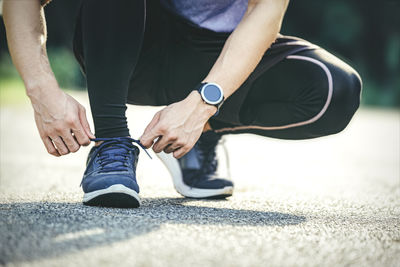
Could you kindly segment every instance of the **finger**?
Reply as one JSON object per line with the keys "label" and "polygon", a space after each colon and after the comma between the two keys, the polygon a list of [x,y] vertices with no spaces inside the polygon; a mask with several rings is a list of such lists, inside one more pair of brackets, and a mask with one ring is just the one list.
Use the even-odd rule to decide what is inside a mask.
{"label": "finger", "polygon": [[71,130],[67,130],[69,131],[65,131],[61,136],[62,139],[65,144],[70,152],[74,152],[73,153],[79,150],[80,146],[74,137],[71,132]]}
{"label": "finger", "polygon": [[67,147],[64,143],[62,139],[58,136],[56,137],[50,137],[55,146],[57,150],[61,155],[65,155],[69,153],[69,151]]}
{"label": "finger", "polygon": [[158,123],[160,116],[160,112],[157,112],[153,117],[151,121],[146,127],[142,135],[142,136],[148,132]]}
{"label": "finger", "polygon": [[175,147],[179,147],[183,145],[181,141],[177,142],[178,140],[178,136],[173,132],[171,132],[164,135],[160,138],[157,141],[153,146],[153,150],[157,153],[159,153],[164,150],[167,146],[171,145]]}
{"label": "finger", "polygon": [[80,129],[73,129],[71,130],[77,142],[81,145],[86,146],[90,144],[90,140],[85,131],[81,126]]}
{"label": "finger", "polygon": [[43,137],[42,140],[45,146],[48,153],[57,157],[59,157],[61,156],[59,152],[58,152],[50,138],[47,136],[45,137]]}
{"label": "finger", "polygon": [[140,139],[141,144],[147,148],[150,148],[153,144],[155,139],[160,136],[160,134],[157,130],[156,132],[157,127],[157,123],[159,122],[160,113],[156,113],[152,120],[146,128]]}
{"label": "finger", "polygon": [[184,142],[182,146],[173,152],[173,156],[178,159],[179,158],[180,158],[190,151],[196,143],[197,139],[189,139]]}
{"label": "finger", "polygon": [[171,153],[177,150],[183,146],[176,145],[170,144],[166,146],[163,151],[166,153]]}
{"label": "finger", "polygon": [[160,116],[160,112],[157,112],[154,116],[150,123],[147,126],[144,131],[142,135],[139,139],[142,144],[143,145],[147,148],[152,147],[150,146],[154,143],[154,139],[156,138],[150,138],[150,134],[152,131],[154,127],[159,121]]}
{"label": "finger", "polygon": [[190,148],[186,147],[188,146],[184,146],[180,148],[173,152],[173,156],[177,159],[181,158],[183,156],[188,152],[189,152]]}
{"label": "finger", "polygon": [[167,136],[161,136],[163,137],[159,138],[153,146],[153,150],[155,153],[159,153],[164,150],[167,146],[173,143],[173,141],[168,139]]}
{"label": "finger", "polygon": [[89,138],[94,139],[95,137],[95,136],[92,132],[86,116],[86,111],[84,107],[80,107],[79,110],[79,114],[80,122],[86,134]]}
{"label": "finger", "polygon": [[156,131],[152,130],[148,133],[148,134],[140,139],[140,142],[144,147],[149,148],[153,145],[155,139],[160,138],[160,134],[156,133]]}

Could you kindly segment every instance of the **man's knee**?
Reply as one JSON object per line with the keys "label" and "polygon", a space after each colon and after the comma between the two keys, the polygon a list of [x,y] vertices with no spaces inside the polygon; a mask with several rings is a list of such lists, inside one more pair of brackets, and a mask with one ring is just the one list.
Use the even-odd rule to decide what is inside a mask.
{"label": "man's knee", "polygon": [[362,87],[362,81],[359,74],[353,69],[347,69],[338,71],[334,74],[333,85],[333,94],[332,99],[328,113],[331,118],[330,130],[330,134],[337,133],[345,129],[351,120],[353,116],[359,107],[360,103],[360,99]]}

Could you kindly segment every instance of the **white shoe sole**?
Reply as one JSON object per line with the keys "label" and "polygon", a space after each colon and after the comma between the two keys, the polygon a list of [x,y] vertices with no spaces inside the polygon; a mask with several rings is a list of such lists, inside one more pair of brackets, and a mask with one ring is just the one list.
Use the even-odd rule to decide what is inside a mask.
{"label": "white shoe sole", "polygon": [[193,198],[204,198],[223,197],[227,197],[233,195],[233,186],[227,186],[223,188],[219,189],[206,189],[194,188],[186,185],[183,181],[183,176],[179,164],[178,160],[173,157],[172,154],[167,154],[162,152],[156,154],[160,159],[166,167],[171,174],[174,186],[177,192],[183,196]]}
{"label": "white shoe sole", "polygon": [[141,203],[140,198],[137,192],[121,184],[116,184],[107,188],[87,193],[84,194],[83,199],[83,204],[93,206],[115,207],[126,208],[134,208],[139,207]]}

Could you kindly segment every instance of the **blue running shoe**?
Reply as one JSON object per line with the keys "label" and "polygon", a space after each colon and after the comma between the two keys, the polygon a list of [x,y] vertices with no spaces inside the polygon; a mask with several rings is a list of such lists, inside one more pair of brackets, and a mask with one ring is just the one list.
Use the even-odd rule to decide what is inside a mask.
{"label": "blue running shoe", "polygon": [[86,167],[81,184],[84,192],[83,204],[93,206],[115,207],[124,208],[136,208],[140,206],[139,189],[136,179],[136,169],[139,153],[139,148],[132,144],[133,142],[140,145],[139,141],[128,137],[116,137],[114,138],[100,138],[92,139],[92,141],[104,141],[98,146],[92,147],[87,157]]}
{"label": "blue running shoe", "polygon": [[225,198],[231,196],[233,192],[233,182],[223,177],[218,177],[217,172],[218,162],[216,152],[216,148],[221,138],[221,136],[213,131],[207,131],[201,135],[198,141],[192,149],[180,159],[175,159],[172,154],[167,154],[163,152],[157,154],[157,155],[168,169],[173,179],[174,186],[178,193],[186,197],[195,198]]}

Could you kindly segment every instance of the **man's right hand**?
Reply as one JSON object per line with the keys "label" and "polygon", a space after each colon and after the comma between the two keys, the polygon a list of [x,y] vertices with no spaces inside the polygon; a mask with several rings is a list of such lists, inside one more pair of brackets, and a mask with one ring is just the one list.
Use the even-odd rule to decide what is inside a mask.
{"label": "man's right hand", "polygon": [[90,142],[89,138],[96,138],[91,132],[86,116],[85,108],[74,99],[60,89],[53,73],[47,56],[46,47],[46,27],[44,13],[39,1],[20,1],[8,0],[3,2],[3,17],[6,28],[7,38],[9,49],[14,63],[23,80],[33,107],[35,119],[38,130],[48,152],[55,156],[61,156],[78,150],[81,145],[88,145]]}
{"label": "man's right hand", "polygon": [[81,145],[86,146],[90,144],[90,138],[95,138],[90,129],[86,116],[86,109],[72,97],[57,87],[57,89],[53,88],[45,90],[41,89],[29,94],[30,99],[34,110],[35,121],[41,138],[48,152],[55,156],[59,156],[78,151]]}

